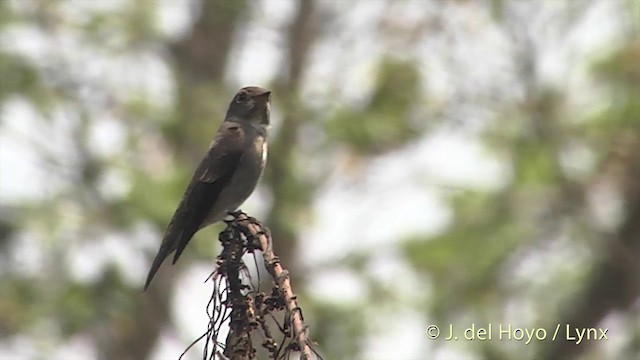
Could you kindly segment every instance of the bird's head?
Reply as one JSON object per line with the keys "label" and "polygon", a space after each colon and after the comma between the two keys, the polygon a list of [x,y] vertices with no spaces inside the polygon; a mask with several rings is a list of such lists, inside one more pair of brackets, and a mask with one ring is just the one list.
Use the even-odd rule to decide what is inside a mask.
{"label": "bird's head", "polygon": [[247,120],[256,125],[261,125],[265,126],[269,125],[270,109],[270,91],[256,86],[249,86],[239,90],[232,100],[227,111],[226,120],[236,121],[240,120],[247,121]]}

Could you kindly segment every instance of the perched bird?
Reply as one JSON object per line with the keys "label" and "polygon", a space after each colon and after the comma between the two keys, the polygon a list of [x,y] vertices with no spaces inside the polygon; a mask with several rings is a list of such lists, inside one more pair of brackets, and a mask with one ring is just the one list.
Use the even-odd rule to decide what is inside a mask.
{"label": "perched bird", "polygon": [[230,212],[235,211],[253,192],[262,174],[266,162],[267,152],[266,138],[270,120],[270,91],[252,86],[240,89],[229,105],[224,121],[220,126],[210,147],[198,166],[169,224],[157,254],[150,270],[144,287],[145,291],[164,260],[174,251],[173,264],[177,261],[189,241],[198,230],[221,220]]}

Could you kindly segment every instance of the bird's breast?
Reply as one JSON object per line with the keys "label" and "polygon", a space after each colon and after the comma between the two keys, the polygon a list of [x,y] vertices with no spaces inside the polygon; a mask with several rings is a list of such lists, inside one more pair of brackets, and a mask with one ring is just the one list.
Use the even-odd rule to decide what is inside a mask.
{"label": "bird's breast", "polygon": [[265,166],[267,153],[267,144],[263,136],[259,136],[254,139],[253,146],[248,147],[247,151],[243,155],[236,171],[231,180],[232,188],[236,190],[240,203],[247,199],[254,190],[258,182],[262,175]]}
{"label": "bird's breast", "polygon": [[268,150],[266,139],[262,138],[261,153],[261,165],[264,169],[265,164],[266,165]]}
{"label": "bird's breast", "polygon": [[267,145],[264,136],[259,136],[254,139],[254,143],[247,146],[246,150],[242,156],[236,169],[228,184],[218,197],[201,227],[219,221],[226,215],[227,211],[233,211],[240,207],[255,189],[263,171],[266,159]]}

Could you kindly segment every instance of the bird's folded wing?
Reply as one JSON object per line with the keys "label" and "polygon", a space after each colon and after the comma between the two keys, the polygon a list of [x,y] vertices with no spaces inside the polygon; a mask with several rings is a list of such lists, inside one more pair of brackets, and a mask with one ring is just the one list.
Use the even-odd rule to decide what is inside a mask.
{"label": "bird's folded wing", "polygon": [[241,127],[233,123],[225,122],[219,129],[215,139],[206,155],[200,163],[184,195],[169,224],[158,253],[155,258],[149,273],[145,287],[145,290],[162,263],[171,252],[176,251],[173,261],[174,264],[192,237],[198,230],[222,191],[228,184],[237,168],[243,153],[244,133]]}

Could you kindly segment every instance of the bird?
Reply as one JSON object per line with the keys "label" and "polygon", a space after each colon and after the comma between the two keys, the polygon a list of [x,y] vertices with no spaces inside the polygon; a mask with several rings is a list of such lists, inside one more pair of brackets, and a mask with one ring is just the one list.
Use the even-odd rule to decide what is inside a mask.
{"label": "bird", "polygon": [[197,167],[187,187],[181,200],[170,221],[148,274],[144,287],[145,292],[158,270],[167,257],[174,252],[173,263],[174,265],[195,233],[201,229],[222,220],[229,214],[237,209],[252,194],[262,175],[267,159],[267,135],[270,124],[270,102],[271,92],[258,86],[248,86],[239,90],[230,102],[223,122],[219,127],[209,148]]}

